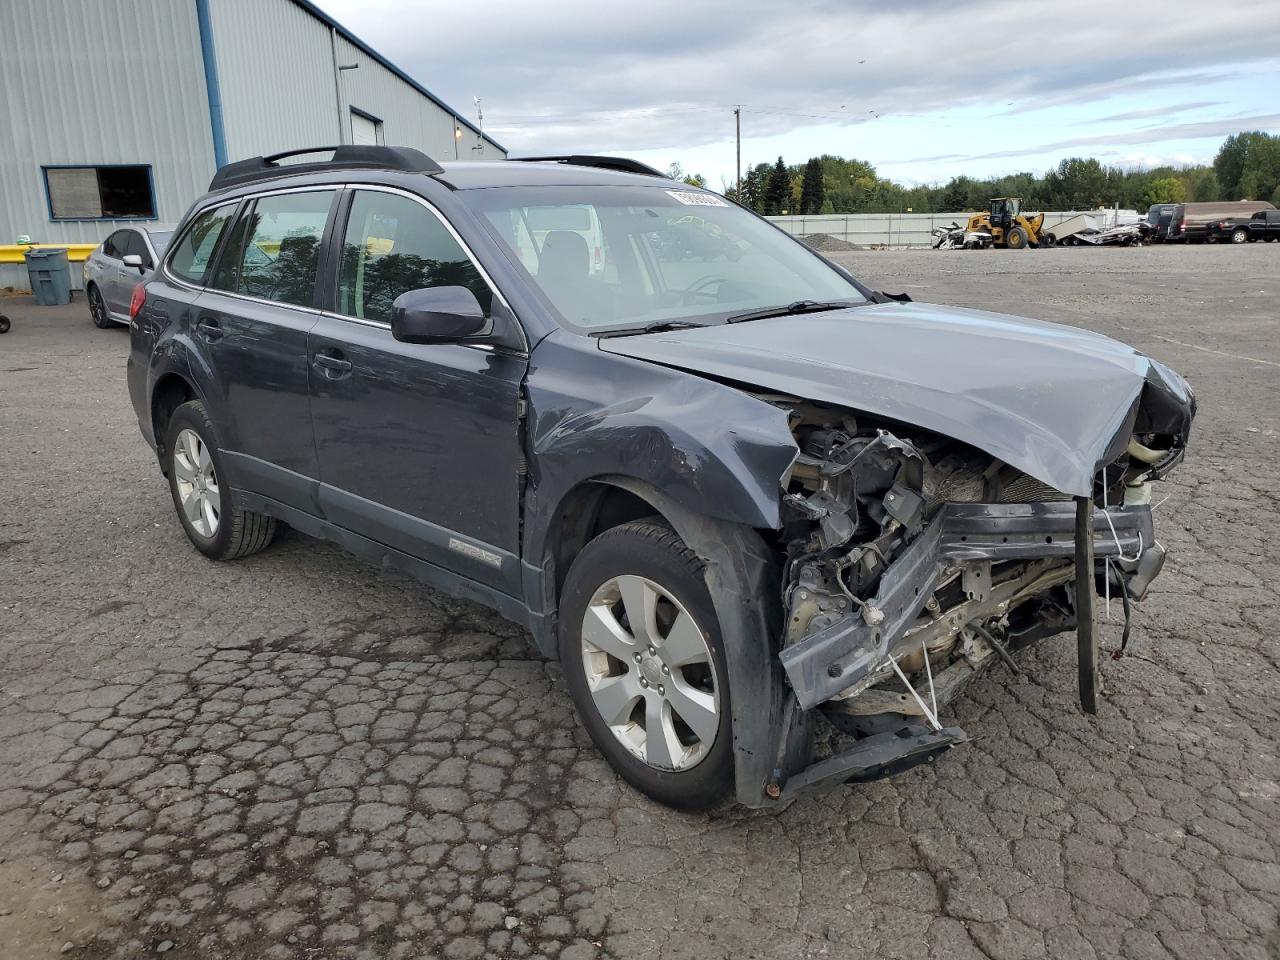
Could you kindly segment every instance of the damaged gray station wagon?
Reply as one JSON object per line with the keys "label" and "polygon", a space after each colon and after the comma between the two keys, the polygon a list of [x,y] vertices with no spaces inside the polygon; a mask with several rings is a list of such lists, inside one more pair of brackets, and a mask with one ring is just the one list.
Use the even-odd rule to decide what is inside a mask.
{"label": "damaged gray station wagon", "polygon": [[981,670],[1048,636],[1076,632],[1082,708],[1094,712],[1098,693],[1095,597],[1140,601],[1165,560],[1153,530],[1149,489],[1183,458],[1196,403],[1187,382],[1165,366],[1105,337],[1066,326],[917,303],[875,292],[766,222],[715,194],[674,182],[633,161],[591,156],[441,165],[410,148],[342,147],[316,163],[282,155],[226,165],[186,216],[154,277],[133,291],[128,384],[139,422],[168,479],[179,520],[196,549],[217,560],[240,557],[269,545],[281,522],[493,608],[529,629],[542,653],[558,659],[582,723],[606,759],[635,787],[671,806],[702,809],[732,798],[755,807],[904,770],[966,741],[967,733],[944,722],[945,705]]}

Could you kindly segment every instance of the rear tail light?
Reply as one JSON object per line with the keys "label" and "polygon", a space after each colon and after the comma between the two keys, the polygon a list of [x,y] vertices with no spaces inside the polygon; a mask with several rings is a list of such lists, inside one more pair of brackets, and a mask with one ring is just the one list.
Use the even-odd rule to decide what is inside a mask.
{"label": "rear tail light", "polygon": [[136,284],[133,290],[129,307],[129,319],[134,320],[146,302],[146,294],[144,284],[140,282]]}

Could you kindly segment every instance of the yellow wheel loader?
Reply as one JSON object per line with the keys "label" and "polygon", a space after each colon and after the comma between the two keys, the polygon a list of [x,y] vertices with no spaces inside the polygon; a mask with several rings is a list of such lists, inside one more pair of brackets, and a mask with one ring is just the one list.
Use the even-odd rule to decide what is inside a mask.
{"label": "yellow wheel loader", "polygon": [[1053,235],[1042,232],[1044,213],[1028,215],[1020,211],[1021,198],[995,198],[990,201],[990,211],[970,216],[966,227],[966,231],[985,231],[990,233],[994,246],[1012,249],[1022,249],[1028,246],[1053,246]]}

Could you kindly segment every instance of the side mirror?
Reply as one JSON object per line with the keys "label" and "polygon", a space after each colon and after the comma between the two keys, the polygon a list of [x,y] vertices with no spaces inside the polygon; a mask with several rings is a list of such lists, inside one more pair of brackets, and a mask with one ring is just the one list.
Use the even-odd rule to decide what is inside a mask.
{"label": "side mirror", "polygon": [[130,254],[124,256],[122,261],[125,267],[130,267],[138,269],[139,273],[143,273],[143,261],[141,256],[136,254]]}
{"label": "side mirror", "polygon": [[489,333],[491,325],[475,295],[469,288],[461,286],[438,286],[409,291],[400,295],[393,303],[391,322],[392,335],[398,341],[424,344],[457,342]]}

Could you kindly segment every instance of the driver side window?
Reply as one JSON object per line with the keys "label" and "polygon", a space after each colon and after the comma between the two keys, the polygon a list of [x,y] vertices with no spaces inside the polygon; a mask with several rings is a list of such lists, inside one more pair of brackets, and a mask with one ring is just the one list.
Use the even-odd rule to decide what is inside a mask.
{"label": "driver side window", "polygon": [[473,292],[487,316],[491,307],[493,293],[470,258],[440,219],[423,205],[407,197],[378,191],[363,190],[355,192],[344,236],[338,286],[338,312],[344,315],[389,324],[394,300],[407,291],[438,286],[465,286]]}

